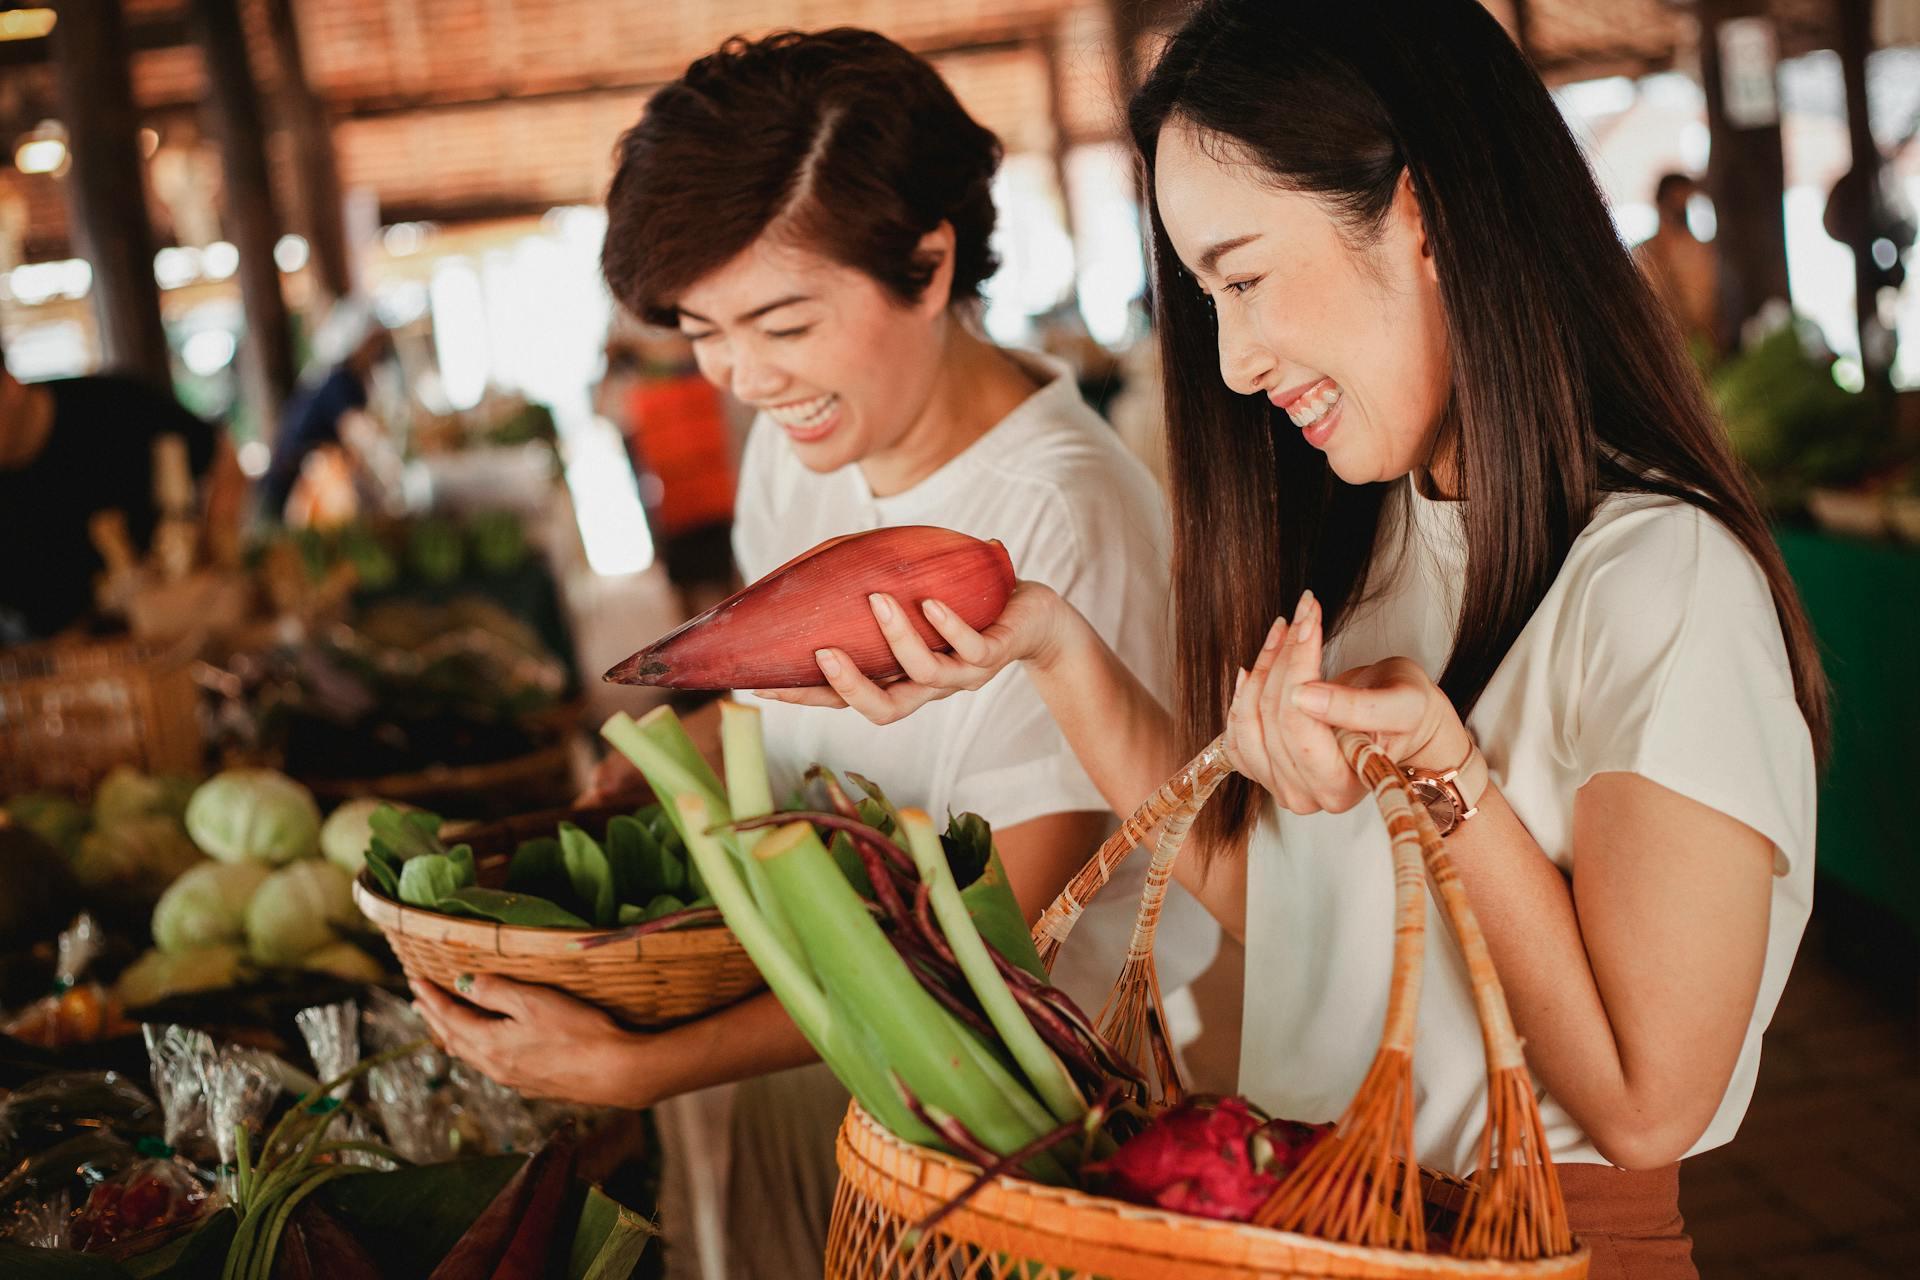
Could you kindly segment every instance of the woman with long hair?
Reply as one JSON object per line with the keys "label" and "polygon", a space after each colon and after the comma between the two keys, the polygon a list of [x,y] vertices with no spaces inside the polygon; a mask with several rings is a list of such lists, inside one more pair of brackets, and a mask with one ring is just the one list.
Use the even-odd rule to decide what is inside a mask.
{"label": "woman with long hair", "polygon": [[[1753,1089],[1762,1033],[1776,1005],[1811,905],[1815,760],[1827,736],[1826,691],[1809,629],[1746,477],[1731,455],[1679,336],[1634,269],[1578,148],[1545,88],[1497,22],[1472,0],[1388,0],[1352,5],[1214,0],[1195,10],[1134,97],[1129,118],[1151,195],[1154,303],[1165,372],[1175,529],[1176,689],[1170,708],[1132,678],[1083,619],[1044,586],[1022,583],[999,623],[977,634],[936,603],[926,610],[955,652],[935,655],[897,624],[886,624],[910,679],[881,689],[838,662],[802,701],[847,703],[884,722],[1022,663],[1110,804],[1125,813],[1224,725],[1239,773],[1202,817],[1189,881],[1248,949],[1241,1088],[1276,1115],[1331,1120],[1362,1081],[1383,1017],[1390,975],[1391,874],[1384,835],[1334,745],[1335,726],[1367,732],[1424,787],[1489,943],[1533,1072],[1575,1228],[1595,1249],[1595,1277],[1693,1275],[1677,1204],[1678,1161],[1733,1137]],[[1418,1156],[1428,1165],[1470,1176],[1484,1104],[1484,1063],[1465,972],[1450,938],[1434,925],[1415,1056]]]}
{"label": "woman with long hair", "polygon": [[[1003,542],[1017,563],[1079,609],[1127,669],[1156,689],[1168,688],[1167,514],[1153,479],[1082,400],[1066,366],[995,346],[975,329],[980,288],[993,271],[991,181],[1001,155],[997,139],[971,119],[931,65],[874,32],[846,29],[730,41],[656,93],[620,144],[602,265],[615,298],[639,317],[685,334],[705,376],[759,411],[743,455],[732,542],[742,577],[752,581],[830,537],[891,525],[935,524]],[[810,1048],[770,994],[656,1035],[623,1031],[597,1010],[550,990],[474,974],[458,991],[481,1012],[428,987],[418,993],[427,1018],[446,1047],[499,1080],[534,1094],[640,1108],[711,1085],[744,1080],[734,1103],[729,1275],[791,1276],[822,1257],[834,1175],[833,1135],[849,1099],[828,1071],[812,1062]],[[1025,673],[1009,669],[972,699],[886,730],[849,711],[768,705],[763,728],[775,795],[791,794],[814,762],[875,777],[898,804],[987,818],[1021,906],[1036,918],[1114,822]],[[1122,963],[1134,912],[1120,886],[1088,913],[1089,937],[1060,956],[1066,988],[1094,1006]],[[1205,968],[1219,934],[1203,909],[1180,901],[1162,953],[1174,987]]]}

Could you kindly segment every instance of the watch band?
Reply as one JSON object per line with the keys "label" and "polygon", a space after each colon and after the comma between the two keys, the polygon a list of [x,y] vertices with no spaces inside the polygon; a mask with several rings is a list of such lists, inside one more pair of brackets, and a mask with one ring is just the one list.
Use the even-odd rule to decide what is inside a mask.
{"label": "watch band", "polygon": [[1479,800],[1484,794],[1488,779],[1487,767],[1477,745],[1470,738],[1468,751],[1460,763],[1450,769],[1439,771],[1413,766],[1401,766],[1415,797],[1425,805],[1441,836],[1448,836],[1463,823],[1477,815]]}

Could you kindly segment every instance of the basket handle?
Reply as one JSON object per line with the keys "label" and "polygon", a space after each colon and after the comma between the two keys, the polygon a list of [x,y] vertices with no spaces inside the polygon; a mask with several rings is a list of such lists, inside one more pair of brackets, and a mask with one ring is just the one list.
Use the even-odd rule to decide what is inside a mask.
{"label": "basket handle", "polygon": [[[1391,838],[1398,844],[1416,842],[1436,901],[1457,941],[1468,969],[1490,1072],[1523,1066],[1525,1057],[1484,937],[1437,830],[1423,805],[1415,802],[1400,769],[1364,734],[1338,729],[1335,736],[1348,765],[1371,791]],[[1228,758],[1224,734],[1213,740],[1132,814],[1067,885],[1034,925],[1033,938],[1048,969],[1085,908],[1120,864],[1154,828],[1164,823],[1128,954],[1150,953],[1166,884],[1189,827],[1220,784],[1234,771]],[[1412,965],[1397,963],[1382,1044],[1411,1051],[1420,980],[1417,951]],[[1395,933],[1410,926],[1400,910]]]}

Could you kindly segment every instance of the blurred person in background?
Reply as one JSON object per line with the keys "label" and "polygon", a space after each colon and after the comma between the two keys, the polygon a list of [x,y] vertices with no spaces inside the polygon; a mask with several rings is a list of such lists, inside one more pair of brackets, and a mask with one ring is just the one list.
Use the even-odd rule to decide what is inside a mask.
{"label": "blurred person in background", "polygon": [[[1167,689],[1167,512],[1152,479],[1085,402],[1064,363],[997,347],[977,329],[979,289],[993,273],[991,184],[1002,151],[928,63],[873,32],[844,29],[730,42],[654,95],[620,147],[602,263],[614,296],[650,324],[678,327],[705,377],[759,410],[742,461],[732,545],[743,579],[756,579],[829,538],[889,526],[932,524],[1003,542],[1018,569],[1075,601],[1146,686]],[[477,974],[461,980],[464,1002],[424,984],[415,994],[441,1042],[497,1080],[531,1093],[637,1108],[738,1080],[729,1152],[701,1141],[701,1159],[731,1158],[728,1275],[788,1277],[820,1267],[836,1175],[832,1143],[849,1098],[770,994],[661,1033],[625,1032],[600,1011],[553,991]],[[1022,910],[1035,919],[1115,824],[1107,801],[1078,765],[1027,676],[1017,670],[985,687],[978,700],[899,727],[875,727],[854,710],[767,704],[763,725],[774,794],[788,795],[815,761],[881,778],[896,803],[987,818]],[[1097,1009],[1123,960],[1146,863],[1132,859],[1082,919],[1053,973],[1060,987]],[[1158,949],[1164,989],[1181,990],[1211,960],[1219,933],[1196,902],[1169,894]],[[643,427],[651,463],[655,429]]]}
{"label": "blurred person in background", "polygon": [[657,550],[686,617],[695,616],[730,594],[736,584],[732,548],[735,470],[722,391],[701,374],[692,345],[678,330],[653,329],[628,345],[634,368],[624,391],[624,432],[654,532]]}
{"label": "blurred person in background", "polygon": [[262,511],[273,521],[281,520],[310,455],[325,447],[342,448],[353,454],[362,420],[354,416],[366,410],[382,365],[394,356],[392,339],[366,300],[347,298],[336,302],[315,334],[309,364],[285,408],[274,437],[270,465],[261,482]]}
{"label": "blurred person in background", "polygon": [[1658,180],[1654,201],[1659,221],[1656,233],[1634,248],[1635,260],[1679,325],[1697,364],[1710,369],[1724,350],[1720,338],[1720,268],[1716,248],[1696,237],[1688,219],[1688,203],[1701,192],[1697,181],[1684,173],[1668,172]]}
{"label": "blurred person in background", "polygon": [[159,513],[154,493],[154,446],[157,439],[172,434],[184,439],[191,473],[205,476],[216,457],[216,429],[181,406],[170,394],[134,377],[106,373],[34,383],[21,383],[7,371],[0,351],[0,545],[10,553],[0,558],[0,644],[49,637],[83,620],[92,609],[94,577],[106,566],[89,530],[95,513],[121,511],[131,546],[142,555],[148,549]]}

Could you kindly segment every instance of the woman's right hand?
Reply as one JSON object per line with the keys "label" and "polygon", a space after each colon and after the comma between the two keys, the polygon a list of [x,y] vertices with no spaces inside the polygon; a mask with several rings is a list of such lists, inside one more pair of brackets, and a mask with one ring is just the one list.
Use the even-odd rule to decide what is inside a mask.
{"label": "woman's right hand", "polygon": [[952,649],[950,653],[934,652],[909,622],[898,600],[883,594],[868,597],[874,616],[906,675],[884,686],[865,677],[841,649],[823,649],[815,655],[826,683],[818,687],[755,691],[759,697],[800,705],[852,708],[877,724],[890,724],[931,702],[961,691],[978,690],[1008,665],[1018,661],[1046,663],[1058,652],[1070,607],[1052,588],[1038,582],[1020,581],[998,619],[983,631],[976,631],[944,604],[930,599],[922,606],[926,617]]}

